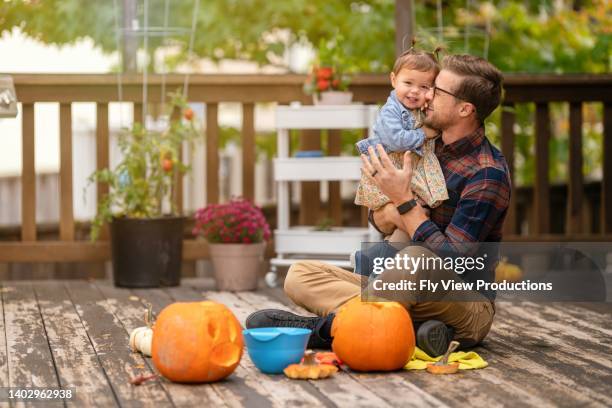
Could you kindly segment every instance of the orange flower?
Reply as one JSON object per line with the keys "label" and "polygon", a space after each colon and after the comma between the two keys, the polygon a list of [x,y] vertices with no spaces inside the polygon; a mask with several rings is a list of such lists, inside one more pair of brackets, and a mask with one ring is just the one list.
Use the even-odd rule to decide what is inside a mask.
{"label": "orange flower", "polygon": [[325,79],[319,79],[317,82],[317,87],[318,91],[324,91],[328,89],[330,85],[330,81],[329,81]]}
{"label": "orange flower", "polygon": [[164,159],[162,162],[162,167],[165,172],[169,172],[172,170],[173,166],[173,161],[169,159]]}
{"label": "orange flower", "polygon": [[183,114],[185,119],[190,121],[191,120],[192,120],[194,113],[192,109],[190,108],[185,109],[185,110]]}
{"label": "orange flower", "polygon": [[319,80],[323,80],[321,79],[327,80],[331,79],[331,78],[333,74],[333,69],[330,67],[321,67],[316,71],[317,79]]}

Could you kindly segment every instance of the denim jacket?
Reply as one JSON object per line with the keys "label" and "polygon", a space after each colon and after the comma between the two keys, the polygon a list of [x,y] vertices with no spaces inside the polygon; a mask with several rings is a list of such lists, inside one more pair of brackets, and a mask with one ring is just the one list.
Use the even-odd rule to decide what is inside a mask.
{"label": "denim jacket", "polygon": [[377,144],[381,144],[387,153],[401,151],[414,151],[420,155],[422,155],[421,147],[425,139],[425,135],[422,129],[414,129],[415,123],[415,119],[411,111],[402,105],[397,98],[394,89],[390,94],[385,104],[380,110],[373,126],[373,133],[367,138],[356,143],[357,148],[360,153],[367,154],[367,150],[369,146],[375,147]]}

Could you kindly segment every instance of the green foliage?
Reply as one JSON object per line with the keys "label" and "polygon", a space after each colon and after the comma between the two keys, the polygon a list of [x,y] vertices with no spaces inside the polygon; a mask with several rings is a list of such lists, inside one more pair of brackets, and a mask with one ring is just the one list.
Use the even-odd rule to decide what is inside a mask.
{"label": "green foliage", "polygon": [[[482,55],[488,40],[488,59],[505,72],[550,73],[568,73],[572,72],[603,73],[612,71],[611,35],[612,7],[608,0],[590,0],[577,2],[500,0],[486,1],[444,0],[443,5],[444,37],[434,30],[437,26],[436,0],[414,1],[418,46],[427,49],[443,44],[449,52],[466,52]],[[217,61],[224,59],[246,59],[262,64],[284,65],[286,52],[295,44],[341,44],[342,58],[350,71],[371,72],[388,72],[393,64],[395,52],[394,0],[209,0],[201,1],[197,16],[197,30],[194,46],[194,54]],[[18,27],[29,36],[48,43],[66,44],[88,36],[106,52],[116,51],[114,1],[64,0],[6,0],[0,3],[0,33]],[[533,106],[519,104],[516,108],[517,181],[529,184],[533,178]],[[601,108],[586,107],[585,112],[585,170],[587,175],[600,165],[601,132],[598,127],[602,117]],[[551,142],[551,172],[554,181],[563,179],[567,140],[565,130],[556,122],[555,137]],[[193,14],[193,0],[171,0],[170,5],[169,26],[190,28]],[[173,67],[187,58],[188,35],[174,36],[165,40],[179,52],[168,56],[166,63]],[[163,26],[165,0],[150,0],[150,26]],[[272,139],[258,134],[257,147],[268,154],[275,149]],[[498,111],[488,123],[488,135],[498,140]],[[562,108],[552,107],[552,116],[561,124],[568,120]],[[343,136],[345,151],[351,151],[355,136]],[[150,38],[150,50],[162,45],[162,37]],[[222,129],[221,138],[238,136],[233,130]],[[135,0],[139,6],[138,13],[142,26],[143,0]],[[319,48],[319,59],[327,59],[325,48]],[[121,7],[123,0],[115,2]]]}
{"label": "green foliage", "polygon": [[[217,61],[223,59],[247,59],[263,64],[283,64],[284,53],[294,44],[307,43],[317,45],[322,41],[335,41],[341,33],[344,53],[352,68],[364,72],[388,72],[394,60],[394,0],[364,0],[360,1],[326,0],[211,0],[200,2],[194,48],[196,54]],[[482,55],[484,44],[484,30],[490,30],[489,59],[505,72],[609,72],[611,67],[610,46],[611,7],[606,0],[581,1],[578,11],[554,1],[527,2],[513,1],[476,2],[467,10],[465,0],[443,1],[443,21],[445,35],[441,42],[452,52],[470,52]],[[31,37],[53,44],[67,44],[84,37],[90,37],[107,52],[116,51],[114,1],[62,0],[11,0],[0,3],[0,32],[18,27]],[[415,18],[419,43],[425,47],[432,47],[440,42],[436,32],[430,30],[437,26],[436,1],[415,2]],[[172,0],[170,4],[169,26],[191,28],[194,0]],[[149,0],[149,26],[163,26],[165,0]],[[166,40],[179,48],[179,55],[172,57],[175,63],[186,57],[188,34],[169,36]],[[151,37],[150,43],[151,50],[161,45],[163,37]],[[142,26],[143,14],[143,0],[135,0],[138,5],[138,14]],[[466,28],[469,34],[466,43],[464,35]],[[116,1],[120,8],[124,2]],[[118,15],[121,22],[121,9]]]}
{"label": "green foliage", "polygon": [[109,193],[102,198],[98,205],[97,214],[92,224],[91,239],[96,241],[103,223],[112,221],[113,217],[150,218],[162,216],[164,202],[170,203],[173,213],[177,212],[171,197],[173,185],[180,175],[184,174],[190,169],[180,159],[180,150],[183,142],[194,142],[198,135],[193,118],[189,119],[189,109],[181,95],[173,93],[169,113],[185,111],[185,122],[179,118],[171,121],[168,128],[163,132],[144,129],[141,124],[135,123],[132,129],[127,129],[119,136],[118,143],[123,157],[120,163],[113,169],[104,169],[94,172],[89,178],[90,183],[98,182],[109,186]]}

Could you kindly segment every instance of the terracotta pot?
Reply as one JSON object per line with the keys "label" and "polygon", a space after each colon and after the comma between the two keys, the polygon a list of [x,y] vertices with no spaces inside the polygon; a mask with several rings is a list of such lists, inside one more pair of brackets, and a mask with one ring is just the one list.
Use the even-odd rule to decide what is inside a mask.
{"label": "terracotta pot", "polygon": [[242,291],[255,290],[257,286],[260,269],[263,261],[265,246],[265,242],[253,244],[209,244],[210,254],[214,268],[214,273],[218,290],[225,291]]}
{"label": "terracotta pot", "polygon": [[313,96],[313,103],[316,105],[346,105],[351,103],[353,95],[352,92],[338,91],[327,91],[319,93],[318,97],[315,93]]}

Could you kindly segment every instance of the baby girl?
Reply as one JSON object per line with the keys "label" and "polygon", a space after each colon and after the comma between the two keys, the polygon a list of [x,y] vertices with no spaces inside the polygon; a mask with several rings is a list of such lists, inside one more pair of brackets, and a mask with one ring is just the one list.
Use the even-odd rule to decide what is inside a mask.
{"label": "baby girl", "polygon": [[[413,174],[411,187],[421,205],[425,207],[434,208],[448,198],[444,176],[434,152],[436,132],[432,129],[422,128],[420,122],[421,110],[425,104],[425,94],[430,90],[439,71],[439,66],[435,54],[417,50],[412,47],[397,58],[390,76],[393,88],[385,104],[380,110],[373,127],[373,134],[368,138],[360,141],[356,145],[360,153],[368,154],[368,147],[381,144],[396,167],[401,168],[405,151],[411,151],[413,155]],[[362,174],[354,202],[375,211],[390,202],[366,175]],[[386,239],[392,242],[410,242],[409,237],[397,228],[394,233]],[[370,258],[369,254],[362,254],[358,251],[355,255],[355,273],[369,275],[369,271],[361,269],[360,257]]]}

